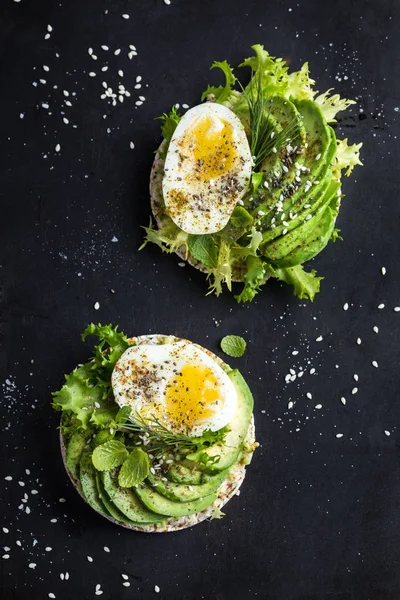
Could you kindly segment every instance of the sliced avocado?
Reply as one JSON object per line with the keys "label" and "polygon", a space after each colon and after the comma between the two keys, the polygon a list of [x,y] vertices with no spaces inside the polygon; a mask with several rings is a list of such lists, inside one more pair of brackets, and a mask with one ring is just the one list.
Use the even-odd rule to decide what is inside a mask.
{"label": "sliced avocado", "polygon": [[[326,208],[335,196],[340,186],[339,182],[332,180],[324,195],[324,202],[318,208],[314,214],[310,213],[303,223],[296,228],[281,236],[269,242],[261,247],[262,254],[275,266],[283,266],[281,261],[296,248],[302,246],[306,252],[308,242],[313,238],[313,233],[315,228],[319,223],[323,217]],[[297,264],[302,263],[309,258],[302,258]],[[295,265],[291,262],[290,267]]]}
{"label": "sliced avocado", "polygon": [[96,511],[104,515],[106,514],[105,508],[99,496],[96,483],[96,471],[92,463],[91,455],[91,451],[87,450],[82,453],[79,465],[79,476],[83,494],[86,501]]}
{"label": "sliced avocado", "polygon": [[188,460],[182,460],[182,461],[171,464],[168,470],[163,473],[169,480],[180,484],[199,485],[206,483],[212,476],[203,466]]}
{"label": "sliced avocado", "polygon": [[[245,380],[238,370],[231,370],[228,375],[235,387],[237,395],[237,407],[234,415],[228,426],[230,430],[227,435],[224,444],[218,443],[203,451],[211,457],[215,456],[219,456],[219,460],[212,465],[208,466],[209,471],[219,472],[228,468],[237,460],[242,448],[248,429],[253,411],[254,400],[250,390]],[[186,456],[190,460],[196,460],[201,452]]]}
{"label": "sliced avocado", "polygon": [[289,157],[289,164],[286,168],[287,172],[271,181],[274,187],[267,192],[263,201],[257,208],[266,214],[261,221],[261,226],[264,231],[270,227],[273,218],[280,218],[281,213],[276,210],[278,199],[285,213],[291,211],[298,212],[303,205],[307,203],[314,192],[312,185],[321,175],[321,180],[336,149],[336,140],[333,145],[332,130],[327,124],[319,108],[314,102],[307,100],[293,102],[306,133],[305,142],[300,148],[301,161],[297,156]]}
{"label": "sliced avocado", "polygon": [[96,473],[96,484],[99,497],[109,515],[118,521],[123,523],[133,525],[137,525],[125,516],[111,501],[109,497],[105,491],[101,475],[97,470]]}
{"label": "sliced avocado", "polygon": [[169,481],[164,481],[150,473],[148,477],[148,480],[152,488],[160,494],[173,501],[178,502],[186,502],[195,500],[206,497],[214,492],[222,485],[229,473],[229,469],[228,469],[210,478],[208,482],[198,485],[190,485],[180,484]]}
{"label": "sliced avocado", "polygon": [[87,445],[88,441],[91,436],[91,432],[88,433],[87,431],[78,430],[73,434],[68,443],[66,449],[66,463],[69,470],[73,476],[79,479],[79,463],[82,453]]}
{"label": "sliced avocado", "polygon": [[214,502],[217,497],[216,492],[205,497],[189,502],[176,502],[169,499],[158,493],[148,486],[146,485],[136,487],[136,493],[148,509],[166,515],[164,516],[179,517],[194,514],[202,511]]}
{"label": "sliced avocado", "polygon": [[151,512],[146,508],[132,489],[124,488],[119,487],[114,473],[108,472],[102,472],[102,480],[104,485],[104,489],[115,506],[129,519],[138,524],[145,524],[156,523],[165,520],[161,514],[155,514],[155,512]]}

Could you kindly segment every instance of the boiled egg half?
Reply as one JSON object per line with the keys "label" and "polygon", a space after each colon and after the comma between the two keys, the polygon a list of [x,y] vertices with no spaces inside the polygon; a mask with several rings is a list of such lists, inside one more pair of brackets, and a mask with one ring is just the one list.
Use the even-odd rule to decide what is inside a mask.
{"label": "boiled egg half", "polygon": [[217,431],[229,423],[235,413],[237,400],[235,387],[225,371],[204,351],[199,347],[186,340],[180,340],[175,342],[155,345],[143,343],[139,345],[129,347],[122,355],[115,365],[112,375],[112,386],[115,399],[120,406],[129,406],[132,410],[132,417],[136,413],[147,419],[155,417],[169,430],[198,437],[206,429]]}
{"label": "boiled egg half", "polygon": [[252,168],[252,159],[249,145],[244,128],[240,120],[230,109],[223,105],[209,102],[195,107],[187,111],[178,124],[169,145],[164,167],[163,194],[165,205],[169,215],[179,228],[190,234],[205,234],[220,231],[227,223],[237,202],[242,199],[249,187]]}

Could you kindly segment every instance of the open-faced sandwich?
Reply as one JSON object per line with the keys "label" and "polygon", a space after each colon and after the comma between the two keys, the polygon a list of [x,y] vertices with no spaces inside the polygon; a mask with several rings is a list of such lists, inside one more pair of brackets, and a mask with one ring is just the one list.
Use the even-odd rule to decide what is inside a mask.
{"label": "open-faced sandwich", "polygon": [[359,157],[360,144],[348,145],[347,139],[338,140],[332,127],[336,114],[354,103],[328,91],[319,95],[313,88],[315,82],[310,77],[306,62],[299,71],[290,73],[284,60],[270,56],[261,45],[254,45],[255,56],[247,59],[240,66],[250,67],[252,75],[247,86],[234,89],[237,80],[227,61],[216,62],[211,66],[221,68],[227,78],[224,86],[208,87],[201,98],[204,103],[194,107],[181,116],[175,107],[161,117],[163,140],[155,156],[150,183],[151,205],[156,224],[146,228],[146,242],[154,242],[164,251],[173,252],[207,274],[211,290],[220,295],[224,283],[230,291],[232,281],[243,282],[245,286],[235,298],[240,302],[251,301],[270,276],[293,285],[295,295],[313,300],[322,278],[313,271],[305,271],[302,265],[322,251],[330,240],[339,239],[339,230],[335,228],[341,197],[341,175],[351,175],[354,166],[361,163]]}
{"label": "open-faced sandwich", "polygon": [[174,531],[194,525],[208,518],[222,517],[221,509],[238,490],[245,477],[245,467],[250,461],[256,447],[253,414],[253,397],[243,377],[211,352],[187,340],[165,335],[151,335],[128,338],[115,327],[90,324],[82,337],[98,336],[92,359],[69,374],[62,388],[54,394],[53,407],[62,412],[60,432],[62,453],[66,469],[77,490],[91,507],[105,517],[124,527],[145,532],[161,532]]}

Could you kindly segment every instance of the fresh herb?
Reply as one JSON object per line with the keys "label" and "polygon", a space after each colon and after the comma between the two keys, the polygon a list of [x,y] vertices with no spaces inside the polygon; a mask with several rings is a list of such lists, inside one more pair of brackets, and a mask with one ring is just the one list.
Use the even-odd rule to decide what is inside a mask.
{"label": "fresh herb", "polygon": [[225,102],[228,99],[232,92],[232,87],[236,82],[236,78],[234,74],[232,69],[226,60],[221,62],[215,61],[212,65],[210,69],[218,68],[222,70],[225,76],[225,86],[209,86],[203,93],[201,97],[201,101],[206,100],[212,94],[219,103]]}
{"label": "fresh herb", "polygon": [[199,235],[189,234],[187,242],[189,251],[194,258],[204,264],[208,268],[212,268],[216,266],[218,255],[218,248],[215,240],[211,234]]}
{"label": "fresh herb", "polygon": [[222,351],[229,356],[236,358],[240,358],[244,354],[246,347],[246,341],[242,337],[234,335],[229,335],[222,338],[220,343]]}
{"label": "fresh herb", "polygon": [[119,472],[118,478],[118,482],[121,487],[127,488],[135,486],[145,480],[149,473],[150,467],[148,454],[140,448],[135,448],[129,455],[123,463]]}
{"label": "fresh herb", "polygon": [[187,451],[197,452],[205,450],[215,443],[223,443],[229,430],[225,427],[215,432],[206,429],[200,437],[193,437],[186,434],[171,431],[161,423],[157,417],[153,415],[149,418],[143,417],[140,413],[136,412],[131,416],[129,421],[122,425],[117,425],[118,430],[137,433],[146,447],[152,454],[161,455],[168,450],[173,449],[186,452]]}
{"label": "fresh herb", "polygon": [[265,283],[267,274],[269,269],[267,264],[259,258],[251,255],[247,257],[246,262],[247,269],[244,277],[245,285],[240,294],[235,296],[235,299],[239,302],[243,302],[252,301],[257,293],[260,291],[262,285]]}
{"label": "fresh herb", "polygon": [[128,457],[128,450],[123,442],[116,440],[111,440],[96,447],[92,454],[92,462],[96,469],[100,471],[108,471],[121,465]]}

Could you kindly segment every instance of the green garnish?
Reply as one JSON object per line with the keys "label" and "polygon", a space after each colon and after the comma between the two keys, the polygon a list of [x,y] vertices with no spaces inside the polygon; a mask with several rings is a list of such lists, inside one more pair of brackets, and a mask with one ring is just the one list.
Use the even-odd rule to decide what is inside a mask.
{"label": "green garnish", "polygon": [[200,235],[188,234],[187,246],[192,256],[197,260],[203,263],[206,267],[211,268],[215,267],[217,263],[218,253],[218,249],[217,244],[212,235]]}
{"label": "green garnish", "polygon": [[231,335],[223,337],[220,343],[221,348],[226,355],[236,358],[240,358],[244,353],[247,345],[245,340],[241,336]]}
{"label": "green garnish", "polygon": [[146,479],[149,474],[150,467],[148,454],[140,448],[135,448],[129,455],[123,463],[118,475],[118,482],[120,486],[125,488],[134,487]]}
{"label": "green garnish", "polygon": [[123,442],[113,439],[100,445],[95,448],[92,454],[92,462],[96,469],[100,471],[106,471],[111,470],[121,465],[128,457],[128,450]]}
{"label": "green garnish", "polygon": [[204,431],[200,437],[192,437],[186,434],[171,431],[161,423],[159,419],[153,415],[149,418],[144,417],[136,411],[125,424],[116,426],[119,430],[137,433],[143,442],[148,450],[155,455],[160,456],[171,449],[185,453],[189,452],[194,453],[200,452],[208,448],[215,443],[224,443],[227,434],[229,430],[225,427],[215,432],[208,430]]}

